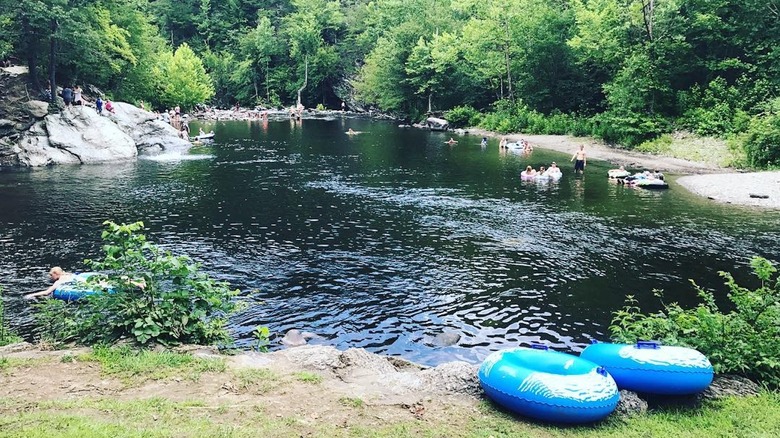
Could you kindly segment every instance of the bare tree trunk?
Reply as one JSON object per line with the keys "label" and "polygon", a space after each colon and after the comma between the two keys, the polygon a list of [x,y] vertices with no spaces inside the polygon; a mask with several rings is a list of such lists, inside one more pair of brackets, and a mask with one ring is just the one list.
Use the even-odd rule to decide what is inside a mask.
{"label": "bare tree trunk", "polygon": [[265,77],[266,95],[266,99],[268,104],[270,104],[270,100],[269,81],[269,62],[267,59],[266,61]]}
{"label": "bare tree trunk", "polygon": [[654,0],[642,0],[643,5],[642,9],[644,22],[649,41],[653,41],[653,37],[654,5]]}
{"label": "bare tree trunk", "polygon": [[309,55],[305,56],[305,77],[304,82],[301,88],[298,90],[297,95],[297,105],[300,106],[301,104],[301,93],[305,88],[307,86],[308,76],[308,56]]}
{"label": "bare tree trunk", "polygon": [[506,39],[504,47],[505,57],[505,61],[507,73],[507,93],[510,100],[514,99],[512,87],[510,53],[509,54],[511,37],[509,31],[509,25],[505,22]]}
{"label": "bare tree trunk", "polygon": [[56,34],[58,26],[56,19],[52,18],[50,25],[51,27],[49,61],[49,80],[51,93],[51,103],[55,105],[56,101]]}
{"label": "bare tree trunk", "polygon": [[22,29],[24,41],[26,42],[26,47],[27,63],[29,74],[29,81],[36,91],[41,89],[37,74],[37,66],[38,44],[37,39],[31,30],[29,21],[25,15],[22,15]]}
{"label": "bare tree trunk", "polygon": [[428,112],[429,114],[432,113],[432,92],[430,92],[428,96]]}

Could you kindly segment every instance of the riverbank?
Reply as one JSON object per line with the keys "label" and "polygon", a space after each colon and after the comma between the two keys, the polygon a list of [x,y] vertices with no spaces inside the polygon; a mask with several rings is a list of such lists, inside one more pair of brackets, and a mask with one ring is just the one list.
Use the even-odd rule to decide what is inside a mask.
{"label": "riverbank", "polygon": [[[533,146],[572,155],[583,144],[589,159],[603,160],[618,166],[622,165],[630,169],[657,169],[665,173],[686,175],[676,180],[680,185],[693,193],[707,198],[716,202],[769,209],[780,209],[780,172],[738,172],[732,168],[724,168],[712,163],[687,160],[677,158],[612,148],[594,139],[555,135],[506,134],[509,141],[524,139],[530,142]],[[504,135],[476,128],[467,130],[472,135],[500,138]]]}
{"label": "riverbank", "polygon": [[[410,437],[415,436],[488,437],[533,436],[558,437],[638,437],[663,435],[701,437],[724,436],[777,436],[780,432],[780,400],[776,394],[764,392],[754,397],[727,397],[695,407],[667,406],[629,416],[613,415],[599,424],[571,428],[537,423],[505,413],[477,395],[464,392],[473,387],[475,379],[459,380],[451,363],[449,372],[439,372],[389,357],[373,355],[357,348],[341,352],[330,347],[310,346],[264,354],[248,353],[222,357],[207,349],[195,349],[186,353],[160,352],[139,352],[124,348],[106,348],[45,351],[35,348],[0,354],[0,437],[120,436],[127,437],[209,436],[232,437]],[[443,380],[423,378],[427,375],[451,376]],[[471,373],[466,366],[460,372]]]}

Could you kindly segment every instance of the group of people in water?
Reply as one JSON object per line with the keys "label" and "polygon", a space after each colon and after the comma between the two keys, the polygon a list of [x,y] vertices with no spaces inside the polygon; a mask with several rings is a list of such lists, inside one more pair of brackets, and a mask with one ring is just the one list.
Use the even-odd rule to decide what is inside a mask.
{"label": "group of people in water", "polygon": [[521,179],[527,180],[541,178],[559,179],[562,175],[562,170],[558,167],[556,162],[552,162],[549,167],[540,166],[538,170],[534,169],[532,166],[528,165],[525,170],[521,174]]}
{"label": "group of people in water", "polygon": [[[533,151],[533,147],[530,142],[524,139],[514,142],[509,142],[505,136],[500,139],[499,145],[499,150],[508,149],[516,149],[520,150],[525,153],[529,153]],[[486,144],[485,138],[483,138],[483,142]]]}

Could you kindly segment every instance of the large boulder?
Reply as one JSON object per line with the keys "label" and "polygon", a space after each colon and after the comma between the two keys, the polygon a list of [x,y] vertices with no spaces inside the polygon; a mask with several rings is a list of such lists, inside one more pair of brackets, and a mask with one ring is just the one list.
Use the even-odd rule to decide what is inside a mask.
{"label": "large boulder", "polygon": [[140,154],[155,155],[160,153],[181,152],[186,151],[192,144],[188,141],[179,137],[177,132],[170,124],[158,119],[156,114],[136,107],[128,103],[114,102],[115,113],[108,115],[123,131],[132,137]]}
{"label": "large boulder", "polygon": [[138,156],[134,140],[108,118],[100,116],[92,108],[76,106],[66,110],[61,113],[48,115],[41,121],[37,122],[28,130],[23,133],[17,144],[18,165],[33,167],[55,164],[85,164],[127,160]]}

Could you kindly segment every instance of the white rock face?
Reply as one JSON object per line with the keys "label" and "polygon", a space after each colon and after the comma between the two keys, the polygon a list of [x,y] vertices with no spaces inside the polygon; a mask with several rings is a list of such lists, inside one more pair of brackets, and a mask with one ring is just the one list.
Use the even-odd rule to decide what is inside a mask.
{"label": "white rock face", "polygon": [[131,160],[141,154],[155,155],[160,153],[185,152],[191,145],[188,140],[179,138],[175,129],[165,122],[156,119],[156,115],[125,103],[114,103],[115,114],[105,112],[100,116],[93,107],[75,106],[56,114],[46,114],[48,103],[35,101],[25,109],[37,119],[30,128],[22,131],[15,138],[11,137],[4,138],[2,164],[29,167],[37,167],[58,164],[84,164]]}
{"label": "white rock face", "polygon": [[132,137],[140,154],[148,154],[153,155],[166,152],[186,151],[191,145],[189,141],[178,137],[177,132],[170,124],[157,119],[154,113],[142,110],[132,105],[121,102],[114,103],[115,113],[107,116],[113,121],[126,133]]}
{"label": "white rock face", "polygon": [[138,152],[134,140],[108,118],[100,116],[90,107],[73,107],[58,114],[48,115],[41,121],[35,123],[32,128],[24,133],[18,143],[18,157],[20,165],[33,167],[57,164],[86,164],[126,160],[135,158]]}

